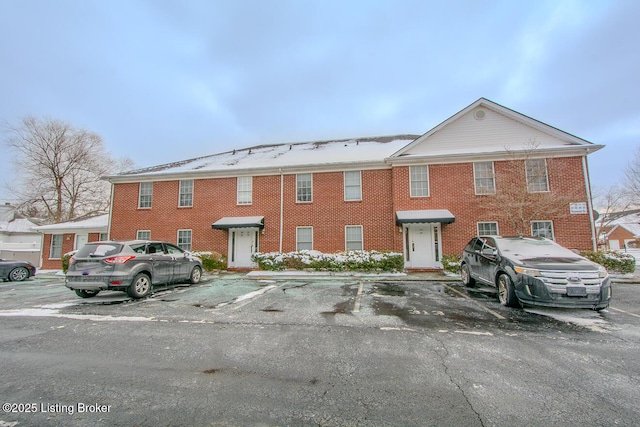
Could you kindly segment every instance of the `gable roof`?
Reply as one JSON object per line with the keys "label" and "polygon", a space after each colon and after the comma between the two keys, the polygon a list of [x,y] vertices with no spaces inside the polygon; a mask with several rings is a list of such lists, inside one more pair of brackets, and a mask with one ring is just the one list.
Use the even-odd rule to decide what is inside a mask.
{"label": "gable roof", "polygon": [[358,169],[389,167],[383,160],[419,136],[417,135],[397,135],[389,136],[309,142],[262,145],[205,156],[177,162],[134,170],[117,175],[103,177],[112,182],[140,181],[143,176],[149,179],[168,179],[191,176],[236,176],[243,173],[254,175],[279,173],[281,169],[291,173],[315,170],[343,170],[351,166]]}
{"label": "gable roof", "polygon": [[32,228],[40,233],[49,234],[53,234],[85,232],[106,232],[109,224],[109,214],[102,214],[100,215],[92,216],[60,223],[44,225],[35,227]]}
{"label": "gable roof", "polygon": [[497,158],[534,151],[547,155],[564,156],[585,155],[603,148],[603,145],[597,145],[510,109],[485,98],[481,98],[447,119],[392,155],[388,160],[395,164],[410,159],[430,159],[449,162],[464,159]]}

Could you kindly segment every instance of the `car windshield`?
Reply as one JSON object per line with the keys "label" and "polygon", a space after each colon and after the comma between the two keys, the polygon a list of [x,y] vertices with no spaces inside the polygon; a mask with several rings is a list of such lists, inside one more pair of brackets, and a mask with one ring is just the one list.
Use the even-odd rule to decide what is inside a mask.
{"label": "car windshield", "polygon": [[575,253],[549,240],[542,239],[522,238],[496,238],[497,243],[500,251],[506,255],[511,255],[522,259],[529,258],[568,258],[573,259],[580,258]]}
{"label": "car windshield", "polygon": [[116,254],[120,252],[122,248],[122,244],[112,243],[97,243],[93,244],[87,244],[80,249],[75,256],[77,258],[100,257],[110,256]]}

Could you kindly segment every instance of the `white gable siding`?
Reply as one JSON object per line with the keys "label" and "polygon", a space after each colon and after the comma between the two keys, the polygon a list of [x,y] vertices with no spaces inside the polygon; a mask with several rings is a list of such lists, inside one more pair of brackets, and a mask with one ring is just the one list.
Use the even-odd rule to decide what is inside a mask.
{"label": "white gable siding", "polygon": [[[407,151],[402,155],[417,156],[432,156],[504,152],[506,148],[515,151],[530,148],[530,141],[535,141],[539,149],[564,147],[573,144],[550,135],[523,123],[486,108],[480,108],[473,110],[446,125]],[[474,111],[482,110],[485,114],[483,119],[479,120],[474,117]]]}

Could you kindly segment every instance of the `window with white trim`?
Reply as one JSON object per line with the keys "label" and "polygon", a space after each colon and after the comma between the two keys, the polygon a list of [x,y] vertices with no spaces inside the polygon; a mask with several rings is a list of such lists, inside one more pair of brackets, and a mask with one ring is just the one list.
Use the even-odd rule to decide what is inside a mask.
{"label": "window with white trim", "polygon": [[99,236],[99,241],[107,241],[108,239],[108,233],[100,233]]}
{"label": "window with white trim", "polygon": [[151,231],[149,230],[137,230],[136,235],[136,239],[139,240],[150,240],[151,238]]}
{"label": "window with white trim", "polygon": [[193,196],[194,180],[180,180],[179,201],[179,207],[193,207]]}
{"label": "window with white trim", "polygon": [[474,172],[475,194],[479,195],[488,194],[495,194],[495,183],[494,164],[491,160],[486,162],[474,162],[473,166],[474,168]]}
{"label": "window with white trim", "polygon": [[344,171],[344,195],[345,201],[357,201],[362,200],[362,188],[361,171]]}
{"label": "window with white trim", "polygon": [[305,250],[313,250],[313,228],[305,226],[303,227],[296,227],[296,251]]}
{"label": "window with white trim", "polygon": [[182,249],[186,251],[191,251],[192,243],[192,230],[188,229],[178,230],[177,239],[177,245]]}
{"label": "window with white trim", "polygon": [[531,235],[534,237],[542,237],[554,240],[553,225],[552,221],[531,221]]}
{"label": "window with white trim", "polygon": [[139,185],[139,199],[138,208],[151,208],[152,206],[153,186],[153,182],[141,182]]}
{"label": "window with white trim", "polygon": [[63,234],[55,234],[51,236],[50,252],[49,259],[60,259],[62,256]]}
{"label": "window with white trim", "polygon": [[410,166],[410,197],[425,197],[429,196],[429,187],[428,166],[424,165],[425,166]]}
{"label": "window with white trim", "polygon": [[478,236],[495,235],[499,235],[498,228],[498,223],[496,222],[478,222],[477,224]]}
{"label": "window with white trim", "polygon": [[296,202],[312,202],[312,173],[307,173],[303,174],[296,174]]}
{"label": "window with white trim", "polygon": [[527,186],[529,192],[545,192],[549,191],[548,177],[546,159],[529,159],[525,162]]}
{"label": "window with white trim", "polygon": [[252,176],[245,176],[243,177],[237,177],[237,205],[248,205],[252,204]]}
{"label": "window with white trim", "polygon": [[360,225],[356,226],[345,226],[345,247],[347,251],[358,250],[363,250],[363,227]]}

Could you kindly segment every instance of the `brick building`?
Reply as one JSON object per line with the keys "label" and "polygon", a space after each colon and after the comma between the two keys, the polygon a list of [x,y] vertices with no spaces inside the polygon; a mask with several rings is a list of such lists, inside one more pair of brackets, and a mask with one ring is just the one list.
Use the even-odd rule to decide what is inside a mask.
{"label": "brick building", "polygon": [[109,236],[113,239],[151,238],[171,241],[189,250],[212,250],[227,255],[229,268],[252,268],[251,253],[310,249],[330,253],[353,249],[397,251],[404,254],[406,269],[441,268],[442,254],[460,253],[467,241],[476,234],[516,234],[547,236],[570,248],[593,249],[595,241],[587,160],[587,154],[603,148],[485,99],[481,98],[421,136],[411,135],[258,146],[137,170],[107,178],[113,185]]}

